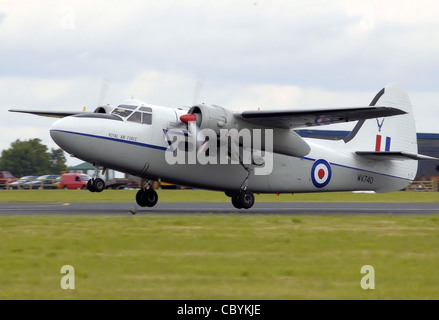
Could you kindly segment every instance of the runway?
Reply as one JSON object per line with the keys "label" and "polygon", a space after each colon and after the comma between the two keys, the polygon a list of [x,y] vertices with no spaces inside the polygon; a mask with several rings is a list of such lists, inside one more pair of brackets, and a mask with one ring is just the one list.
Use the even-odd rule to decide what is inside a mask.
{"label": "runway", "polygon": [[256,214],[272,215],[276,214],[287,215],[325,215],[334,214],[347,215],[370,214],[418,215],[439,214],[439,203],[374,203],[368,202],[352,203],[330,202],[262,202],[256,203],[251,209],[245,210],[239,210],[234,208],[231,203],[225,202],[164,202],[158,204],[152,208],[142,208],[133,203],[0,203],[0,215],[52,215],[56,214],[63,215],[125,215],[134,212],[139,215],[152,214],[237,214],[247,215]]}

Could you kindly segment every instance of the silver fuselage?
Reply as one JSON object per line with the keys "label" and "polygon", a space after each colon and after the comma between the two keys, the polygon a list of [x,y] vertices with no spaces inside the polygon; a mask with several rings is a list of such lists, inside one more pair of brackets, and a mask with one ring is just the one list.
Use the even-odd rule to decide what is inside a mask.
{"label": "silver fuselage", "polygon": [[378,162],[359,157],[342,141],[304,139],[311,148],[306,156],[295,157],[276,153],[272,153],[273,165],[269,173],[257,175],[250,173],[242,164],[170,164],[165,161],[165,155],[170,145],[167,133],[170,127],[179,126],[179,118],[185,111],[171,108],[154,106],[151,124],[132,122],[114,115],[96,114],[65,117],[55,122],[51,129],[51,137],[63,150],[79,159],[119,171],[139,176],[146,179],[161,179],[168,182],[192,187],[223,191],[239,190],[248,175],[248,189],[256,193],[287,193],[337,191],[372,190],[378,192],[385,192],[403,189],[414,179],[413,174],[406,170],[407,166],[417,166],[417,161],[386,161]]}

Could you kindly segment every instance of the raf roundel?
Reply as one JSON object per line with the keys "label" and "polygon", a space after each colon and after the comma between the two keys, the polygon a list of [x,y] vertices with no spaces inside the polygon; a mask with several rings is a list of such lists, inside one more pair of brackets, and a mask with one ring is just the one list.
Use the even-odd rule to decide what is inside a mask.
{"label": "raf roundel", "polygon": [[330,182],[332,174],[331,166],[330,165],[326,160],[321,159],[316,161],[315,162],[311,171],[311,178],[313,183],[315,187],[320,188],[322,188],[326,186]]}

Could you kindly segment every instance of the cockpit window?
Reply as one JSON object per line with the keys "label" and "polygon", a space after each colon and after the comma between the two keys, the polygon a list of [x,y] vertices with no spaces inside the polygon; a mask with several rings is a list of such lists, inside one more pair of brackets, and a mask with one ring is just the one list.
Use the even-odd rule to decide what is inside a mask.
{"label": "cockpit window", "polygon": [[138,107],[137,106],[131,105],[119,105],[118,108],[120,108],[134,110]]}
{"label": "cockpit window", "polygon": [[143,106],[138,109],[141,111],[152,112],[152,108],[151,107],[147,107]]}
{"label": "cockpit window", "polygon": [[150,113],[143,113],[143,117],[142,122],[144,124],[151,124],[152,122],[152,114]]}
{"label": "cockpit window", "polygon": [[134,112],[128,119],[128,121],[136,122],[138,123],[142,123],[142,113],[140,112]]}
{"label": "cockpit window", "polygon": [[[112,112],[112,114],[115,114],[120,116],[124,118],[130,116],[133,111],[124,108],[118,107],[116,107]],[[125,107],[124,105],[123,107]]]}
{"label": "cockpit window", "polygon": [[152,124],[152,108],[150,107],[142,106],[137,109],[139,110],[136,110],[137,106],[125,105],[120,105],[114,109],[111,113],[119,116],[123,118],[127,119],[127,121],[139,123],[144,124]]}

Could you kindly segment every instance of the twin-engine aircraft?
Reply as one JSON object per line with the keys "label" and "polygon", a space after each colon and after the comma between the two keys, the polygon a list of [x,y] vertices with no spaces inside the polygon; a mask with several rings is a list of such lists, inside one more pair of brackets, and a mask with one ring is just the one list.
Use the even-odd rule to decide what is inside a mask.
{"label": "twin-engine aircraft", "polygon": [[[95,172],[87,187],[91,192],[101,192],[105,187],[105,182],[97,176],[99,166],[135,175],[148,181],[136,194],[137,205],[144,207],[152,207],[158,202],[158,195],[152,187],[152,181],[157,179],[179,185],[225,192],[231,199],[233,206],[239,209],[250,209],[255,202],[254,193],[291,193],[349,191],[361,191],[390,192],[405,188],[416,176],[418,160],[439,160],[418,154],[416,131],[411,103],[405,90],[399,84],[390,84],[380,91],[368,106],[349,108],[234,112],[220,106],[200,104],[189,108],[173,108],[151,105],[135,99],[126,100],[117,106],[106,105],[98,107],[94,112],[35,111],[14,109],[8,111],[60,118],[51,126],[50,133],[56,144],[72,156],[91,163],[96,167]],[[335,124],[357,120],[356,126],[346,138],[336,141],[306,138],[300,137],[293,129]]]}

